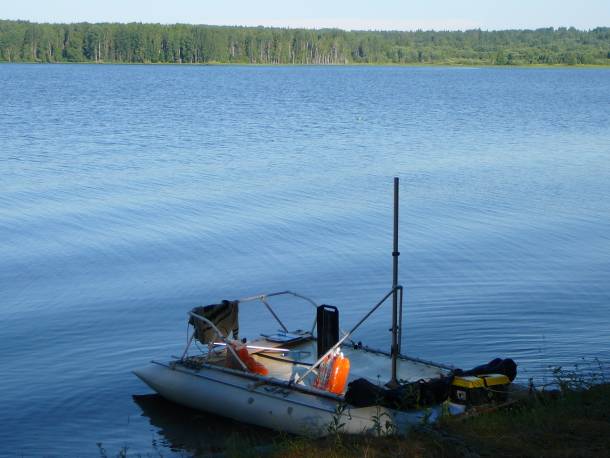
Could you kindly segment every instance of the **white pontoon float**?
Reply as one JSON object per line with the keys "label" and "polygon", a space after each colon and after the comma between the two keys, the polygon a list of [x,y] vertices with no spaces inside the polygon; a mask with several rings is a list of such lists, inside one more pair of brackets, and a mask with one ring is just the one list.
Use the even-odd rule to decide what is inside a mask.
{"label": "white pontoon float", "polygon": [[[182,356],[167,362],[153,361],[150,365],[133,371],[139,378],[165,398],[186,406],[248,423],[301,435],[322,436],[334,431],[353,434],[387,434],[405,432],[411,425],[433,420],[440,415],[443,403],[452,410],[463,411],[482,388],[488,402],[497,393],[505,393],[510,380],[504,375],[496,374],[479,377],[461,377],[458,384],[452,367],[401,355],[403,287],[398,284],[398,179],[394,178],[394,192],[393,284],[389,292],[349,331],[339,336],[338,311],[333,307],[317,304],[311,299],[290,291],[274,292],[194,309],[189,314],[189,322],[194,328]],[[350,339],[355,330],[392,296],[392,342],[390,352],[372,349]],[[282,329],[272,334],[262,334],[260,338],[249,342],[239,342],[238,337],[237,309],[242,304],[257,301],[263,303]],[[271,305],[269,300],[279,296],[290,296],[310,303],[317,314],[310,331],[289,331]],[[207,345],[196,354],[190,353],[195,339]],[[451,394],[459,404],[446,401]]]}

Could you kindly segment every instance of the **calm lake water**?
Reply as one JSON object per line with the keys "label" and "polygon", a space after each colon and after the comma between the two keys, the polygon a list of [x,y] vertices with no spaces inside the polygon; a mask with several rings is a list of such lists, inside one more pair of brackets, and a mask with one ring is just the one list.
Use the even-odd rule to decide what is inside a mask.
{"label": "calm lake water", "polygon": [[[99,456],[98,441],[113,456],[124,446],[131,453],[186,454],[217,451],[231,435],[274,437],[257,429],[177,407],[150,394],[130,369],[182,351],[186,334],[186,313],[192,306],[287,288],[340,307],[342,327],[353,325],[391,286],[392,176],[401,176],[400,280],[407,288],[403,350],[411,355],[468,368],[498,356],[515,358],[521,380],[547,381],[550,366],[577,364],[584,357],[610,361],[610,69],[517,69],[475,68],[0,65],[0,456]],[[373,346],[389,349],[390,310],[386,306],[354,338]],[[262,306],[242,307],[242,334],[252,337],[273,326]],[[286,302],[277,309],[294,326],[312,323],[311,310]]]}

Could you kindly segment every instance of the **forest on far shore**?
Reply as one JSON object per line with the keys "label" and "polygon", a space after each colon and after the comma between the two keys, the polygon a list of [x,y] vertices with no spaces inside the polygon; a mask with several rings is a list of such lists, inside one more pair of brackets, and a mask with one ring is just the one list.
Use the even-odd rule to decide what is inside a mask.
{"label": "forest on far shore", "polygon": [[425,64],[500,65],[610,65],[610,27],[601,27],[587,31],[570,28],[547,28],[532,30],[483,31],[478,29],[465,31],[348,31],[337,29],[303,29],[175,24],[171,25],[132,23],[83,23],[61,24],[35,23],[24,21],[0,20],[0,61],[11,62],[179,63],[302,64]]}

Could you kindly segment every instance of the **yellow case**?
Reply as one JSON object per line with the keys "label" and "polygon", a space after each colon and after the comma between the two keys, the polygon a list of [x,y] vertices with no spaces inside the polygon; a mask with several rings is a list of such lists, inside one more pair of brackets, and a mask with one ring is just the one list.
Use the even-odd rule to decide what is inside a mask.
{"label": "yellow case", "polygon": [[464,388],[474,389],[475,388],[482,388],[488,386],[505,385],[511,383],[508,377],[504,375],[500,374],[486,374],[488,375],[472,376],[455,376],[452,385]]}

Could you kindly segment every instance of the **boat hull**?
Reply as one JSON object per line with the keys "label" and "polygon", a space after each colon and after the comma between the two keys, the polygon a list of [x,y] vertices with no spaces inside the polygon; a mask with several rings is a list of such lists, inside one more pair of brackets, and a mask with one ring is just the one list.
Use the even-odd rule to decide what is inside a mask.
{"label": "boat hull", "polygon": [[193,370],[177,365],[152,362],[149,366],[133,371],[135,374],[160,395],[174,402],[196,409],[216,414],[239,421],[289,433],[317,437],[326,435],[335,431],[350,434],[372,434],[379,435],[405,432],[410,426],[427,421],[433,421],[439,413],[439,408],[404,412],[399,412],[379,406],[357,408],[345,404],[339,400],[259,381],[233,373],[212,368]]}

